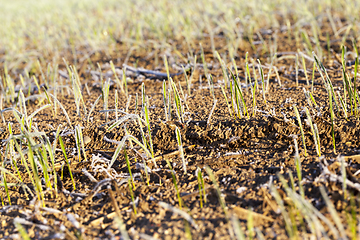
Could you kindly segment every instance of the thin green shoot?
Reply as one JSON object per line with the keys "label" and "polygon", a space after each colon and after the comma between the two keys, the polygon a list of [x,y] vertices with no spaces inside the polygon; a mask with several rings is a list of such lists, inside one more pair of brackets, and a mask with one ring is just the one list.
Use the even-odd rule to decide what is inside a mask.
{"label": "thin green shoot", "polygon": [[304,150],[304,154],[306,158],[307,157],[306,144],[305,140],[305,136],[301,121],[301,118],[298,110],[296,106],[297,105],[293,105],[294,110],[299,126],[300,130],[303,143]]}
{"label": "thin green shoot", "polygon": [[115,78],[116,83],[117,83],[120,88],[123,93],[124,91],[124,89],[122,83],[121,84],[120,80],[117,75],[115,67],[112,61],[110,61],[110,66],[112,71]]}
{"label": "thin green shoot", "polygon": [[126,71],[126,67],[125,67],[121,70],[123,71],[122,78],[122,82],[124,86],[125,92],[126,97],[128,98],[128,89],[127,84]]}
{"label": "thin green shoot", "polygon": [[188,77],[185,69],[182,65],[182,67],[185,77],[186,82],[188,93],[188,95],[191,96],[191,79],[188,78],[190,77]]}
{"label": "thin green shoot", "polygon": [[64,143],[61,136],[59,136],[59,142],[64,156],[66,163],[68,167],[69,172],[73,185],[73,190],[76,190],[76,187],[74,179],[72,173],[69,161],[68,160],[65,148]]}
{"label": "thin green shoot", "polygon": [[[244,107],[244,111],[247,116],[248,120],[250,117],[247,108],[245,100],[243,96],[243,94],[241,88],[236,80],[235,76],[234,75],[230,69],[229,70],[231,75],[234,83],[235,85],[235,92],[236,102],[238,110],[239,113],[241,104],[243,109]],[[240,105],[240,101],[241,99],[241,103]]]}
{"label": "thin green shoot", "polygon": [[[57,188],[57,175],[55,167],[55,159],[53,149],[52,150],[51,145],[49,139],[45,136],[46,143],[45,144],[46,147],[49,154],[49,155],[51,162],[53,171],[54,183],[55,196],[57,196],[58,193]],[[58,131],[55,136],[57,139],[58,135]],[[56,142],[56,141],[57,140],[53,141]]]}
{"label": "thin green shoot", "polygon": [[274,185],[272,183],[270,186],[271,195],[274,197],[276,202],[279,207],[281,213],[285,222],[285,228],[288,235],[290,239],[294,239],[295,235],[292,228],[291,219],[288,212],[286,211],[285,207],[284,202],[281,197],[278,191]]}
{"label": "thin green shoot", "polygon": [[80,126],[79,125],[75,127],[75,137],[77,145],[79,145],[78,148],[78,153],[79,163],[81,160],[81,152],[80,148],[82,149],[84,156],[85,161],[87,161],[85,149],[85,147],[82,131]]}
{"label": "thin green shoot", "polygon": [[35,191],[37,194],[39,202],[40,201],[41,201],[43,206],[45,206],[44,195],[43,191],[42,190],[42,186],[38,171],[36,162],[35,161],[33,150],[29,138],[28,141],[28,160],[29,160],[32,171],[32,173],[34,177],[35,183],[34,188],[35,186]]}
{"label": "thin green shoot", "polygon": [[[4,185],[6,195],[8,199],[9,204],[11,207],[12,203],[11,205],[11,200],[8,187],[6,177],[6,172],[2,170],[2,181]],[[1,168],[4,169],[4,167]]]}
{"label": "thin green shoot", "polygon": [[[105,111],[108,110],[109,91],[110,87],[110,79],[109,79],[107,80],[106,80],[104,84],[102,89],[103,103],[103,108]],[[106,121],[108,121],[109,114],[110,113],[106,112]]]}
{"label": "thin green shoot", "polygon": [[302,172],[301,161],[298,148],[297,142],[296,138],[294,138],[295,154],[294,158],[296,170],[298,178],[298,184],[300,193],[302,198],[305,199],[305,194],[302,183]]}
{"label": "thin green shoot", "polygon": [[302,60],[303,70],[304,72],[307,85],[309,85],[309,80],[307,72],[305,59],[303,54],[301,54]]}
{"label": "thin green shoot", "polygon": [[190,110],[190,109],[187,103],[185,95],[180,82],[179,82],[178,86],[179,85],[180,92],[183,98],[183,101],[187,109]]}
{"label": "thin green shoot", "polygon": [[[329,96],[329,98],[333,98],[337,112],[339,112],[339,108],[337,103],[335,94],[333,86],[331,81],[324,66],[323,65],[319,60],[315,54],[313,54],[316,64],[318,68],[318,70],[323,80],[324,84]],[[322,72],[324,72],[326,77],[326,80],[324,77]],[[331,108],[332,110],[332,106],[330,106]]]}
{"label": "thin green shoot", "polygon": [[54,95],[50,94],[50,96],[52,96],[55,101],[56,102],[58,103],[61,109],[62,109],[68,123],[72,128],[72,125],[69,117],[67,112],[63,106],[60,102]]}
{"label": "thin green shoot", "polygon": [[118,92],[119,91],[115,90],[115,119],[118,120]]}
{"label": "thin green shoot", "polygon": [[130,238],[127,232],[126,227],[126,226],[120,218],[121,217],[117,216],[114,218],[116,225],[117,223],[118,228],[121,233],[121,236],[126,240],[130,240]]}
{"label": "thin green shoot", "polygon": [[341,105],[342,108],[344,113],[345,119],[348,120],[347,111],[346,102],[345,104],[341,96],[339,91],[336,92],[339,98]]}
{"label": "thin green shoot", "polygon": [[35,75],[33,75],[33,78],[36,86],[37,86],[39,94],[41,94],[41,89],[39,84]]}
{"label": "thin green shoot", "polygon": [[88,113],[86,120],[87,120],[87,123],[89,123],[91,114],[94,110],[99,101],[102,97],[103,96],[101,93],[100,95],[95,101],[92,105],[92,106],[89,112]]}
{"label": "thin green shoot", "polygon": [[234,231],[236,239],[239,240],[244,240],[246,239],[243,231],[242,231],[240,223],[237,217],[234,216],[236,215],[232,215],[231,218],[232,227]]}
{"label": "thin green shoot", "polygon": [[184,221],[184,226],[185,236],[187,240],[191,240],[193,239],[192,237],[190,225],[188,221],[184,220],[183,223]]}
{"label": "thin green shoot", "polygon": [[276,54],[272,57],[269,69],[267,76],[266,87],[266,91],[267,93],[269,89],[270,79],[271,73],[273,69],[273,64],[276,57]]}
{"label": "thin green shoot", "polygon": [[357,224],[357,211],[356,213],[357,207],[355,202],[355,198],[353,194],[354,193],[350,193],[350,209],[351,207],[350,213],[347,214],[347,220],[351,234],[351,239],[354,240],[358,239],[359,237],[359,235],[357,235],[357,228],[356,230]]}
{"label": "thin green shoot", "polygon": [[311,85],[311,90],[312,94],[314,91],[314,87],[315,75],[316,63],[314,60],[312,72],[312,76],[311,80],[312,78]]}
{"label": "thin green shoot", "polygon": [[[115,151],[113,156],[107,168],[107,170],[111,170],[110,169],[116,160],[121,151],[124,147],[127,140],[131,140],[132,141],[144,150],[145,153],[150,157],[152,157],[152,155],[146,146],[146,144],[141,143],[138,139],[133,136],[129,134],[128,134],[124,136],[120,142],[116,141],[110,140],[112,142],[118,144],[118,146]],[[154,166],[157,167],[155,160],[154,162]]]}
{"label": "thin green shoot", "polygon": [[124,148],[124,155],[126,162],[129,173],[130,179],[133,187],[135,190],[135,185],[134,180],[132,174],[131,168],[129,160],[127,153],[126,148]]}
{"label": "thin green shoot", "polygon": [[168,80],[170,80],[170,74],[169,67],[166,55],[164,55],[164,63],[167,75]]}
{"label": "thin green shoot", "polygon": [[298,82],[299,78],[299,65],[298,54],[295,54],[295,74],[296,84],[297,88],[299,86]]}
{"label": "thin green shoot", "polygon": [[176,135],[178,146],[179,151],[183,166],[184,174],[187,174],[187,169],[186,164],[187,166],[187,161],[185,159],[184,155],[184,151],[182,141],[181,135],[180,131],[178,127],[177,126],[175,130],[176,134]]}
{"label": "thin green shoot", "polygon": [[22,224],[17,221],[17,218],[14,219],[14,224],[17,230],[20,234],[21,238],[24,240],[29,240],[31,239],[27,232],[26,233],[26,229],[22,226]]}
{"label": "thin green shoot", "polygon": [[[146,124],[148,132],[149,140],[149,147],[152,157],[153,159],[154,157],[154,151],[153,147],[152,138],[150,122],[149,116],[148,101],[148,96],[146,96],[143,103],[144,112]],[[143,83],[144,93],[145,91],[145,87]]]}
{"label": "thin green shoot", "polygon": [[214,87],[213,78],[211,74],[209,74],[207,78],[207,80],[209,87],[210,93],[212,96],[214,100],[215,98]]}
{"label": "thin green shoot", "polygon": [[51,172],[47,169],[50,169],[48,165],[48,158],[45,145],[43,144],[39,149],[37,152],[38,159],[43,171],[44,178],[46,187],[51,190],[52,190],[51,182],[50,181],[49,172]]}
{"label": "thin green shoot", "polygon": [[166,160],[167,164],[170,170],[172,175],[173,183],[174,184],[178,200],[179,208],[181,211],[182,209],[182,201],[176,179],[175,172],[172,167],[171,164],[167,158]]}
{"label": "thin green shoot", "polygon": [[[246,52],[245,59],[245,83],[246,85],[251,84],[251,78],[248,62],[248,52]],[[251,88],[251,85],[250,86]]]}
{"label": "thin green shoot", "polygon": [[[169,81],[171,86],[173,90],[174,98],[174,100],[176,111],[178,118],[181,123],[184,123],[183,114],[183,108],[181,102],[180,96],[176,86],[171,77],[170,76]],[[169,95],[169,100],[170,98],[170,93]]]}
{"label": "thin green shoot", "polygon": [[222,196],[221,191],[214,175],[213,172],[209,166],[205,166],[205,169],[210,178],[214,185],[217,193],[220,204],[224,212],[226,220],[229,221],[229,214],[224,200]]}
{"label": "thin green shoot", "polygon": [[320,142],[318,138],[317,140],[317,136],[318,136],[315,131],[314,124],[312,122],[311,116],[309,111],[305,106],[305,109],[307,117],[308,123],[310,127],[313,137],[316,150],[317,154],[320,158],[321,154]]}
{"label": "thin green shoot", "polygon": [[45,88],[43,88],[44,92],[49,103],[52,107],[51,110],[53,114],[53,118],[55,118],[57,111],[56,113],[56,109],[55,109],[53,104]]}
{"label": "thin green shoot", "polygon": [[339,230],[340,234],[342,239],[347,239],[345,229],[337,212],[333,204],[329,198],[323,186],[320,186],[320,192],[324,200],[331,215],[332,219]]}
{"label": "thin green shoot", "polygon": [[138,93],[136,93],[135,98],[135,114],[137,114],[138,108]]}
{"label": "thin green shoot", "polygon": [[257,81],[255,81],[254,84],[252,91],[253,99],[253,117],[255,117],[256,109],[256,93]]}
{"label": "thin green shoot", "polygon": [[137,210],[134,197],[133,189],[132,185],[132,181],[130,178],[128,181],[129,190],[131,197],[133,208],[135,216],[136,214],[137,216]]}
{"label": "thin green shoot", "polygon": [[342,156],[338,157],[340,158],[341,164],[341,169],[342,183],[343,199],[346,200],[347,198],[347,186],[346,182],[347,178],[345,158]]}
{"label": "thin green shoot", "polygon": [[281,84],[281,80],[279,75],[278,70],[276,66],[273,67],[278,81],[280,88],[282,85]]}
{"label": "thin green shoot", "polygon": [[190,87],[191,87],[192,80],[195,72],[196,70],[197,57],[195,54],[194,59],[193,68],[189,79],[188,92],[189,96],[191,96],[191,92],[189,88]]}
{"label": "thin green shoot", "polygon": [[250,240],[252,240],[255,236],[254,229],[254,225],[253,212],[250,208],[248,211],[249,214],[248,215],[247,222],[248,236]]}
{"label": "thin green shoot", "polygon": [[230,80],[226,72],[226,66],[224,62],[221,58],[218,52],[216,51],[215,50],[215,54],[218,59],[219,63],[220,63],[224,79],[225,83],[225,90],[227,86],[230,82]]}
{"label": "thin green shoot", "polygon": [[[209,73],[207,65],[205,58],[204,51],[202,46],[200,42],[201,56],[203,64],[204,74],[205,72],[205,77],[208,78]],[[225,88],[226,90],[226,86],[225,84]]]}
{"label": "thin green shoot", "polygon": [[163,84],[163,89],[162,87],[163,93],[163,97],[164,107],[165,117],[166,121],[170,121],[169,120],[168,114],[166,106],[167,105],[166,90],[167,92],[166,87],[166,82],[164,79]]}
{"label": "thin green shoot", "polygon": [[[230,116],[234,116],[232,117],[236,118],[235,114],[232,114],[231,108],[226,95],[224,88],[221,86],[220,86],[224,97],[225,99],[225,101],[227,105]],[[233,111],[234,113],[234,110]]]}
{"label": "thin green shoot", "polygon": [[[33,175],[30,170],[28,166],[27,162],[25,158],[24,153],[20,147],[17,141],[14,141],[16,148],[20,156],[22,163],[25,167],[26,171],[28,174],[31,182],[34,187],[35,187],[35,183]],[[21,181],[22,183],[22,180]]]}
{"label": "thin green shoot", "polygon": [[265,88],[265,84],[264,75],[260,60],[258,59],[257,58],[259,71],[261,77],[262,85],[262,92],[265,105],[266,103]]}
{"label": "thin green shoot", "polygon": [[334,153],[336,154],[336,150],[335,135],[335,131],[334,127],[335,129],[334,118],[334,113],[332,103],[332,96],[330,93],[329,98],[330,111],[331,121],[331,130],[333,146]]}

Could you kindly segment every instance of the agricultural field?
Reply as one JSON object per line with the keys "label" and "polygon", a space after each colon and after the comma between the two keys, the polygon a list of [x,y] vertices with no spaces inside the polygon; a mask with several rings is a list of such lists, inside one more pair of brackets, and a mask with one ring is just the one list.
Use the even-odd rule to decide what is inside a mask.
{"label": "agricultural field", "polygon": [[40,0],[35,2],[22,0],[0,1],[0,141],[0,225],[0,239],[329,239],[360,239],[360,104],[359,59],[360,37],[359,0],[273,0],[218,0],[100,1]]}

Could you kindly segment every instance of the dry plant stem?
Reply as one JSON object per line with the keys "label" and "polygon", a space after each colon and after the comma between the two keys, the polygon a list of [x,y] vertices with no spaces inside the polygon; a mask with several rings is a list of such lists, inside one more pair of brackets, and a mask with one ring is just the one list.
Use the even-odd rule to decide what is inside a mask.
{"label": "dry plant stem", "polygon": [[213,106],[211,110],[207,121],[207,125],[209,126],[211,121],[211,118],[216,106],[217,102],[217,101],[215,98]]}

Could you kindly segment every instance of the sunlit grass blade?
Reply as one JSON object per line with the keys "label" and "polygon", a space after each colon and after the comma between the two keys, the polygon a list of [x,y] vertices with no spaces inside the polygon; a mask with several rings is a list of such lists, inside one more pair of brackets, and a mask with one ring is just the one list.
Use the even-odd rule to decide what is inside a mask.
{"label": "sunlit grass blade", "polygon": [[175,186],[176,194],[178,199],[179,209],[182,210],[182,205],[183,205],[179,189],[177,183],[175,172],[172,167],[171,164],[167,158],[166,160],[167,164],[171,172],[172,177],[174,186]]}
{"label": "sunlit grass blade", "polygon": [[61,136],[59,136],[59,142],[64,156],[66,163],[68,167],[69,172],[73,185],[73,190],[76,190],[76,187],[74,179],[72,173],[69,161],[68,160],[65,147]]}

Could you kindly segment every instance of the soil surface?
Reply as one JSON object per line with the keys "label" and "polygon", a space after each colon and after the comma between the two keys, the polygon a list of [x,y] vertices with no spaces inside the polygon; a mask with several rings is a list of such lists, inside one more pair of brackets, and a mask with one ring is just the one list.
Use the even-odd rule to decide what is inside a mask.
{"label": "soil surface", "polygon": [[[81,81],[81,89],[86,112],[81,104],[78,116],[71,84],[64,65],[59,65],[57,97],[69,116],[69,121],[57,103],[56,113],[49,107],[37,113],[32,122],[33,130],[45,133],[52,145],[56,141],[55,167],[57,175],[57,192],[43,185],[44,201],[39,201],[28,173],[20,158],[16,160],[20,175],[27,188],[9,185],[10,204],[5,191],[0,192],[4,206],[0,210],[0,239],[21,238],[13,222],[21,223],[32,239],[119,239],[127,234],[133,239],[226,239],[235,238],[233,217],[237,218],[246,238],[286,239],[290,237],[279,203],[274,196],[274,186],[283,200],[282,204],[296,221],[297,233],[302,239],[314,234],[303,217],[295,216],[295,204],[285,186],[286,182],[299,197],[304,188],[304,199],[310,203],[334,225],[334,219],[321,193],[322,186],[333,204],[346,232],[351,236],[349,218],[351,210],[359,214],[349,202],[358,203],[359,179],[357,174],[360,160],[360,121],[349,109],[346,117],[337,97],[332,124],[328,94],[319,71],[315,71],[313,85],[311,81],[313,58],[305,60],[309,85],[301,63],[296,74],[295,58],[285,58],[297,53],[293,50],[302,47],[290,44],[287,33],[278,32],[278,55],[273,64],[278,69],[278,75],[273,71],[269,74],[271,58],[261,45],[251,46],[246,40],[239,48],[235,59],[240,85],[248,112],[234,114],[228,77],[224,75],[219,61],[213,56],[210,39],[202,40],[208,70],[213,78],[213,94],[206,78],[199,45],[194,44],[191,49],[180,42],[170,43],[177,46],[177,52],[167,49],[155,50],[136,48],[129,57],[125,46],[119,44],[119,50],[111,56],[95,53],[87,60],[78,64],[77,68]],[[163,82],[169,89],[170,83],[166,76],[143,74],[136,75],[127,70],[127,95],[122,92],[111,70],[109,60],[114,61],[120,80],[124,62],[127,66],[167,73],[162,57],[165,53],[168,59],[171,73],[175,73],[173,80],[180,93],[183,116],[181,121],[172,102],[170,115],[167,103],[165,112],[163,96]],[[133,179],[132,186],[123,148],[113,163],[111,161],[120,143],[128,133],[143,143],[142,131],[150,145],[148,130],[145,121],[129,120],[110,130],[111,121],[134,113],[145,119],[142,101],[142,85],[147,97],[154,159],[150,158],[134,141],[126,141],[126,150]],[[344,90],[339,41],[332,41],[330,54],[324,41],[324,53],[328,54],[323,62],[335,91],[343,96]],[[20,134],[21,127],[12,111],[3,111],[3,120],[0,124],[1,151],[5,159],[6,143],[10,136],[8,124],[12,126],[13,135]],[[28,115],[49,102],[41,97],[25,101]],[[108,112],[104,111],[104,99],[100,98],[87,120],[90,110],[102,92],[102,87],[110,79],[108,102]],[[313,134],[304,107],[306,107],[318,129],[321,157],[317,152]],[[85,152],[79,154],[75,137],[75,126],[82,128]],[[74,190],[70,173],[57,137],[58,128],[63,139],[76,189]],[[347,185],[348,196],[344,198],[341,169],[343,159],[338,156],[343,156],[347,178],[352,184]],[[182,67],[194,60],[196,54],[198,61],[186,73],[188,78],[192,78],[189,93]],[[222,36],[216,36],[216,49],[223,57],[227,52]],[[180,130],[186,168],[183,164],[176,135],[176,129]],[[305,154],[300,126],[294,111],[294,105],[299,110],[306,148]],[[251,80],[245,78],[245,57],[248,51]],[[300,186],[296,167],[297,148],[298,147],[302,178]],[[331,238],[338,237],[322,219],[323,230]],[[256,60],[260,58],[265,76],[263,85]],[[203,175],[204,189],[199,191],[199,172]],[[18,177],[13,163],[4,167]],[[257,81],[254,106],[251,84]],[[355,70],[350,58],[346,71],[350,73]],[[317,105],[305,96],[305,92],[311,92]],[[16,179],[7,173],[7,183],[16,183]],[[233,62],[225,62],[226,66],[235,74]],[[21,107],[15,103],[4,103],[4,107]],[[44,93],[34,86],[31,95]],[[267,41],[273,37],[270,33],[262,37]],[[100,64],[101,70],[92,66],[90,62]],[[175,178],[181,202],[178,197],[173,176]],[[216,179],[216,186],[212,180],[210,170]],[[115,107],[115,90],[119,101]],[[172,90],[165,93],[173,99]],[[48,92],[54,95],[54,89],[49,87]],[[44,182],[44,174],[40,171],[39,176]],[[24,151],[28,146],[22,143],[21,147]],[[225,100],[221,87],[228,96]],[[333,131],[336,151],[333,145]]]}

